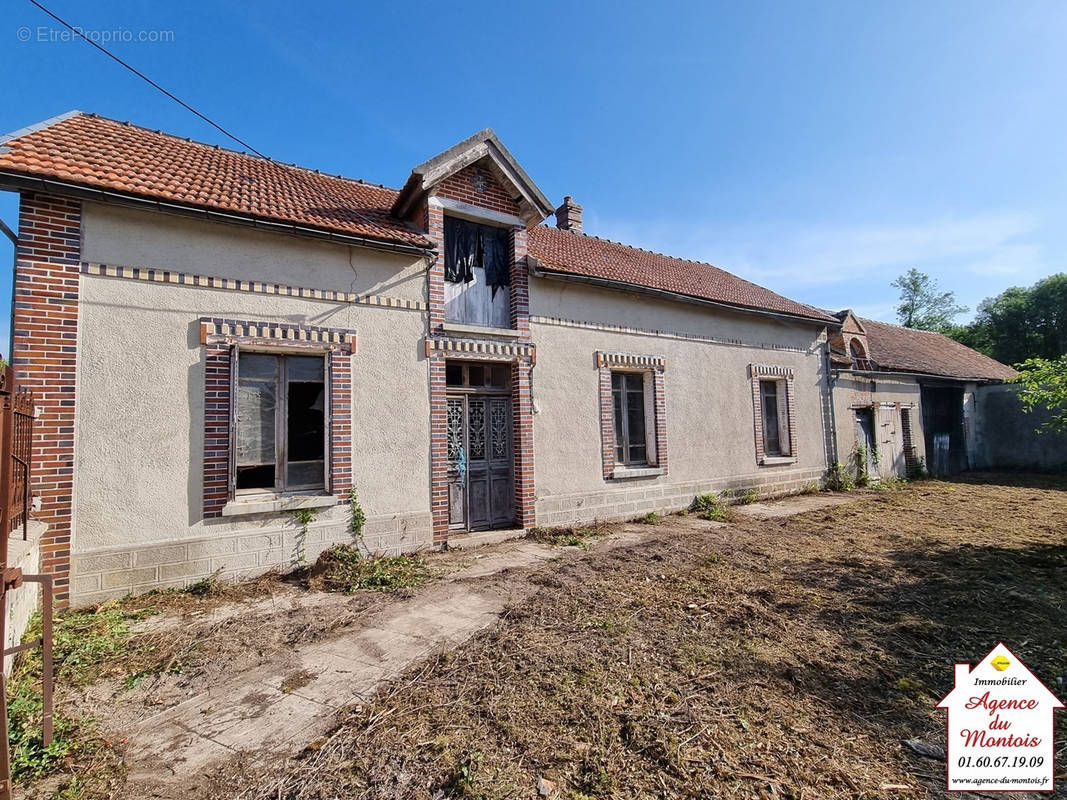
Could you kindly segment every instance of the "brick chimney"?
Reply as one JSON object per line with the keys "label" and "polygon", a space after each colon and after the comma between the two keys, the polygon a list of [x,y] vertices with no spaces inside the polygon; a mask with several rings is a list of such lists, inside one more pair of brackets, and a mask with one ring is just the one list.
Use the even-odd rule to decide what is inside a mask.
{"label": "brick chimney", "polygon": [[565,196],[561,205],[555,212],[557,227],[562,230],[578,233],[582,233],[582,206],[576,203],[574,203],[571,196]]}

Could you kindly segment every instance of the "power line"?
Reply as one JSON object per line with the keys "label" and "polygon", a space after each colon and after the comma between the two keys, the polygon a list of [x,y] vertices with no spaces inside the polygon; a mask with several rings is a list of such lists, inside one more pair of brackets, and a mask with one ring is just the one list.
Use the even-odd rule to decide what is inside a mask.
{"label": "power line", "polygon": [[[28,1],[98,50],[201,119],[206,122],[231,139],[267,161],[278,163],[229,131],[164,88],[147,76],[105,48],[84,35],[81,31],[60,17],[36,0]],[[376,222],[352,206],[348,200],[339,196],[327,185],[312,186],[307,180],[302,170],[296,169],[292,174],[309,189],[326,197],[373,227],[377,226]]]}
{"label": "power line", "polygon": [[96,42],[86,36],[80,30],[63,19],[36,0],[28,1],[71,31],[76,35],[101,52],[198,117],[234,141],[256,154],[264,158],[268,157],[232,133],[167,90],[138,70]]}

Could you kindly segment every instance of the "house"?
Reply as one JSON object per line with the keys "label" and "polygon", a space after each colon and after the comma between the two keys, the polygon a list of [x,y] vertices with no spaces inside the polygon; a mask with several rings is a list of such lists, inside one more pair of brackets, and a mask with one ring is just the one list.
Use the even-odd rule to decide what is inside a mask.
{"label": "house", "polygon": [[[1003,384],[1016,376],[1016,371],[941,334],[907,328],[858,317],[850,309],[835,314],[842,325],[829,336],[836,446],[840,461],[875,478],[908,477],[926,469],[936,475],[944,475],[986,465],[984,442],[980,442],[978,410],[984,391],[1003,391]],[[1031,426],[1021,438],[1029,441],[1035,437]],[[1016,403],[1010,416],[1021,416]]]}
{"label": "house", "polygon": [[394,552],[477,543],[493,532],[625,518],[686,507],[697,493],[739,488],[779,494],[818,482],[837,456],[834,432],[840,386],[872,382],[840,364],[832,395],[829,339],[851,323],[704,264],[653,253],[584,234],[581,207],[568,196],[555,208],[491,130],[483,131],[414,168],[400,190],[276,162],[73,111],[0,140],[0,187],[20,193],[12,356],[21,384],[35,390],[39,412],[33,484],[48,531],[41,543],[43,568],[55,575],[59,602],[84,604],[151,587],[180,586],[215,573],[231,579],[310,561],[332,543],[351,540],[349,504],[356,494],[367,518],[362,542],[371,551]]}

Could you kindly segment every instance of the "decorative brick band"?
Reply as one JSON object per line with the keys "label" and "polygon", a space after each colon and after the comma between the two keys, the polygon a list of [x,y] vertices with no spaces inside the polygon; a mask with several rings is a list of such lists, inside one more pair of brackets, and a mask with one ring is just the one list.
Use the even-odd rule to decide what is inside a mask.
{"label": "decorative brick band", "polygon": [[526,359],[536,363],[536,351],[533,344],[503,343],[489,341],[435,337],[425,339],[425,351],[427,358],[437,352],[448,356],[465,358],[476,356],[484,359],[505,360],[511,361]]}
{"label": "decorative brick band", "polygon": [[184,286],[294,297],[304,299],[322,300],[417,311],[426,311],[428,306],[424,302],[379,295],[361,295],[357,293],[209,276],[141,267],[110,265],[88,262],[82,262],[81,272],[88,275],[138,280],[150,282]]}
{"label": "decorative brick band", "polygon": [[664,339],[682,340],[713,344],[785,352],[808,353],[818,352],[819,348],[797,348],[769,342],[747,341],[737,339],[708,336],[675,331],[632,327],[535,315],[529,317],[531,323],[551,326],[583,329],[652,337]]}
{"label": "decorative brick band", "polygon": [[[788,367],[759,364],[749,364],[749,371],[753,401],[754,421],[755,456],[758,465],[768,464],[768,458],[773,458],[775,464],[788,464],[797,463],[798,459],[797,431],[795,405],[794,369]],[[760,388],[760,380],[774,380],[785,384],[788,443],[789,452],[783,452],[781,456],[769,456],[766,452],[763,421],[763,403]],[[779,407],[778,412],[780,416],[783,410]]]}
{"label": "decorative brick band", "polygon": [[597,367],[664,370],[666,365],[665,358],[661,356],[603,351],[595,351],[595,361]]}
{"label": "decorative brick band", "polygon": [[794,379],[794,372],[793,368],[781,366],[758,364],[750,364],[749,369],[750,377],[770,379],[779,378]]}
{"label": "decorative brick band", "polygon": [[41,569],[53,576],[56,602],[63,607],[69,603],[70,561],[73,516],[76,383],[80,282],[81,205],[78,201],[26,191],[20,197],[18,242],[15,269],[12,360],[19,385],[33,392],[38,415],[33,434],[34,459],[30,490],[41,499],[41,507],[35,517],[49,526],[41,541]]}
{"label": "decorative brick band", "polygon": [[331,492],[345,501],[352,486],[352,358],[357,340],[355,332],[336,329],[263,322],[201,318],[201,340],[205,347],[205,405],[203,472],[203,517],[208,518],[221,516],[223,507],[232,498],[233,488],[230,484],[230,470],[233,429],[233,345],[266,341],[283,345],[287,343],[317,344],[328,352],[328,377],[330,420],[328,488]]}
{"label": "decorative brick band", "polygon": [[358,338],[356,334],[347,330],[273,322],[261,323],[212,318],[200,318],[201,328],[201,343],[205,344],[219,339],[237,338],[265,340],[275,340],[298,343],[322,344],[346,348],[351,352],[356,352]]}
{"label": "decorative brick band", "polygon": [[594,363],[599,373],[600,424],[602,459],[602,473],[605,480],[614,479],[616,470],[614,408],[612,389],[612,369],[621,369],[646,373],[650,378],[654,419],[646,422],[654,432],[654,457],[648,459],[651,466],[658,468],[663,475],[668,474],[667,434],[665,388],[665,357],[653,355],[594,351]]}

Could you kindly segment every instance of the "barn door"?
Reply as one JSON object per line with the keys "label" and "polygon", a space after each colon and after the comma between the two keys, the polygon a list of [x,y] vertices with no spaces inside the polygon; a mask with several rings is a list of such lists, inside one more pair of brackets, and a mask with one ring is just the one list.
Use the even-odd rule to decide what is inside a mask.
{"label": "barn door", "polygon": [[471,393],[447,397],[449,472],[450,529],[469,531],[512,526],[514,516],[511,399],[509,395]]}

